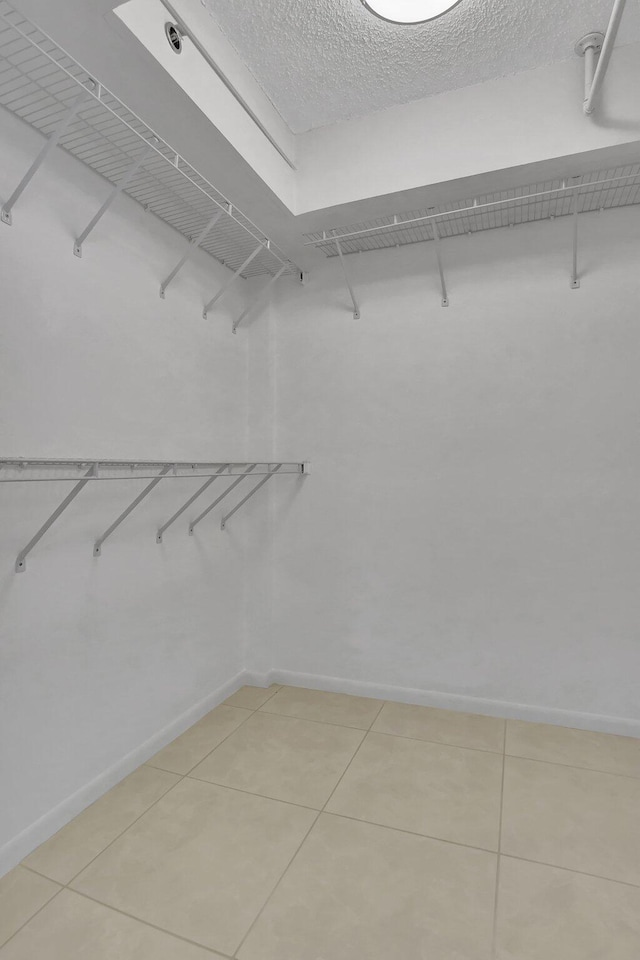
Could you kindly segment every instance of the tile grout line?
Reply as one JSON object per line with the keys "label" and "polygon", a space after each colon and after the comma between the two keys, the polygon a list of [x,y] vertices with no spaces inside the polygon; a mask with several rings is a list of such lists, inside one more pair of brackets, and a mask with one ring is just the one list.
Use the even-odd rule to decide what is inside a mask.
{"label": "tile grout line", "polygon": [[[251,717],[259,711],[261,707],[276,695],[283,686],[279,686],[277,690],[262,704],[259,707],[249,711],[249,715],[243,719],[239,725],[232,731],[216,745],[216,747],[207,754],[196,763],[187,773],[181,775],[177,774],[173,771],[169,771],[162,768],[153,766],[153,764],[146,762],[139,765],[139,767],[135,768],[137,770],[144,766],[148,766],[154,769],[158,770],[162,772],[171,774],[180,778],[165,791],[148,807],[133,821],[129,824],[115,837],[94,857],[87,863],[75,874],[65,883],[62,883],[58,880],[54,880],[50,877],[43,874],[31,867],[27,866],[24,862],[20,862],[18,865],[28,870],[36,875],[48,880],[50,882],[58,884],[60,888],[40,909],[25,921],[25,923],[8,939],[12,939],[16,932],[17,933],[39,913],[41,909],[49,903],[64,889],[68,890],[79,895],[84,896],[88,899],[93,900],[93,899],[75,888],[71,886],[80,875],[85,870],[100,856],[108,849],[118,840],[132,827],[161,800],[168,795],[168,793],[179,785],[183,780],[188,778],[191,779],[196,780],[199,778],[190,777],[189,774],[202,762],[209,756],[231,736],[246,723],[248,722]],[[130,916],[134,919],[138,920],[141,922],[145,923],[145,921],[140,920],[140,918],[124,913],[124,911],[120,911],[116,908],[109,904],[104,903],[99,900],[95,900],[96,903],[98,903],[107,908],[116,910],[126,916]],[[172,933],[172,931],[165,930],[164,928],[158,927],[156,929],[160,930],[165,933],[175,936],[179,936]],[[304,807],[299,804],[290,804],[293,806],[297,806],[303,809],[315,810],[317,808],[312,808]],[[319,810],[310,828],[311,830],[319,815]],[[260,796],[259,794],[251,794],[247,791],[237,791],[240,792],[247,793],[247,795]],[[211,781],[197,781],[200,782],[206,783]],[[288,864],[284,871],[285,873],[288,868]],[[219,706],[224,705],[225,701],[223,703],[218,705]],[[342,726],[337,724],[332,724],[335,726]],[[302,843],[308,834],[308,833],[304,837]],[[152,924],[146,924],[150,926],[155,926]],[[288,802],[286,801],[275,801],[278,802]],[[74,818],[68,823],[72,823]],[[348,728],[351,729],[360,729],[358,728]],[[193,941],[187,941],[186,942],[192,943]],[[226,789],[235,789],[230,787]],[[265,798],[268,799],[276,799],[274,798]],[[197,946],[201,946],[200,944],[196,944]],[[250,709],[248,708],[241,708],[244,709]],[[184,937],[179,939],[185,939]],[[375,717],[377,718],[378,713]],[[220,786],[225,786],[223,785],[217,785]],[[267,710],[263,712],[268,712]],[[271,715],[276,715],[275,713]],[[303,717],[299,719],[304,719]],[[204,949],[209,949],[208,947]],[[188,731],[184,731],[185,733]],[[80,814],[76,815],[79,816]]]}
{"label": "tile grout line", "polygon": [[[19,933],[43,910],[66,888],[61,886],[57,891],[22,924],[20,926],[11,936],[0,945],[0,957],[8,943]],[[43,877],[40,873],[36,875]],[[36,873],[36,871],[32,871],[31,872]]]}
{"label": "tile grout line", "polygon": [[339,723],[335,721],[319,720],[314,718],[306,717],[295,714],[285,714],[274,711],[265,710],[261,707],[256,712],[261,712],[273,716],[278,716],[287,719],[294,719],[305,720],[309,722],[325,725],[340,726],[349,729],[355,729],[367,732],[371,727],[360,726],[358,727],[349,724]]}
{"label": "tile grout line", "polygon": [[[17,864],[48,880],[59,884],[64,888],[70,888],[70,884],[74,882],[84,870],[88,868],[92,863],[114,843],[119,839],[139,820],[168,794],[172,790],[180,784],[198,764],[203,761],[198,761],[186,774],[179,774],[174,771],[167,770],[164,768],[155,766],[147,761],[145,761],[137,767],[129,774],[115,785],[110,789],[113,789],[138,770],[145,766],[148,766],[163,773],[167,773],[180,778],[165,791],[148,807],[134,820],[130,823],[115,837],[95,856],[90,860],[75,874],[65,883],[63,883],[59,880],[55,880],[45,874],[41,873],[25,863],[24,860]],[[249,712],[249,716],[245,717],[238,726],[225,737],[217,746],[219,746],[230,736],[245,723],[247,722],[256,711],[254,710]],[[47,839],[52,839],[53,837],[67,826],[74,822],[84,811],[83,810],[73,818],[58,831],[49,838]],[[94,804],[91,804],[84,809],[87,810]],[[190,727],[183,732],[186,733],[192,727]],[[111,791],[106,791],[108,792],[102,795],[104,797]],[[103,798],[99,797],[94,803]],[[218,705],[219,706],[224,705],[224,700],[223,703]],[[207,758],[204,756],[203,760]],[[47,840],[42,843],[48,842]],[[209,714],[205,714],[206,717]],[[196,726],[193,723],[192,726]],[[168,747],[171,744],[167,744]],[[35,848],[37,851],[38,847]],[[30,856],[31,854],[26,855]]]}
{"label": "tile grout line", "polygon": [[322,812],[321,808],[312,806],[294,801],[285,800],[279,797],[275,797],[236,787],[231,786],[227,784],[212,780],[207,780],[187,774],[184,779],[192,780],[196,782],[218,787],[240,793],[247,796],[251,796],[269,800],[298,808],[312,811],[318,813]]}
{"label": "tile grout line", "polygon": [[[249,712],[249,716],[245,717],[240,723],[211,750],[194,764],[182,777],[188,777],[197,766],[204,761],[234,734],[238,730],[243,726],[250,721],[253,716],[257,713],[257,709]],[[249,708],[241,708],[245,710]],[[219,705],[221,706],[225,704],[224,703]]]}
{"label": "tile grout line", "polygon": [[[115,837],[94,857],[86,864],[63,886],[68,887],[79,877],[82,872],[86,869],[100,856],[118,840],[145,815],[163,799],[167,796],[169,792],[177,787],[182,781],[188,777],[188,774],[179,775],[173,772],[154,767],[153,769],[157,769],[164,772],[180,778],[165,791],[133,821],[129,824]],[[232,731],[224,739],[221,743],[234,733],[240,727],[250,719],[251,714],[247,717]],[[142,767],[147,764],[141,764]]]}
{"label": "tile grout line", "polygon": [[[272,711],[263,711],[261,707],[249,711],[252,716],[262,712],[271,717],[278,717],[284,720],[292,719],[365,732],[369,732],[411,741],[452,747],[500,756],[505,751],[467,745],[446,740],[438,740],[420,737],[411,737],[407,735],[372,729],[373,725],[367,728],[353,726],[332,721],[326,721],[295,715],[280,714]],[[508,757],[540,763],[546,763],[557,766],[620,777],[627,779],[636,780],[640,779],[640,775],[626,774],[559,761],[536,758],[514,753],[504,753]],[[185,774],[179,774],[164,767],[155,766],[151,760],[145,762],[140,766],[148,766],[180,776],[189,776],[194,768],[206,759],[225,741],[223,740],[198,762]],[[247,717],[227,736],[225,740],[251,718]],[[384,701],[383,706],[387,703],[393,701]],[[249,710],[249,708],[235,708],[240,709]],[[381,713],[382,707],[376,718]]]}
{"label": "tile grout line", "polygon": [[233,954],[233,958],[237,958],[238,952],[240,951],[255,925],[262,915],[267,906],[302,847],[320,817],[321,811],[317,811],[316,815],[284,869],[276,881],[266,898],[262,906],[249,926],[246,932],[242,937],[236,949]]}
{"label": "tile grout line", "polygon": [[[187,938],[175,932],[159,926],[110,904],[104,902],[88,894],[65,885],[60,885],[60,889],[55,892],[51,898],[36,911],[33,915],[28,918],[22,926],[11,935],[8,940],[0,946],[0,957],[5,946],[18,933],[61,893],[65,890],[71,894],[79,896],[103,907],[165,934],[210,952],[215,956],[220,956],[228,960],[233,960],[228,956],[215,949]],[[44,879],[49,879],[42,874],[30,867],[23,868]]]}
{"label": "tile grout line", "polygon": [[504,792],[506,757],[507,723],[506,718],[504,722],[503,745],[501,782],[498,829],[498,842],[496,864],[496,873],[494,899],[492,933],[492,947],[491,949],[493,960],[496,960],[497,942],[497,924],[499,892],[501,857],[502,824],[503,816]]}
{"label": "tile grout line", "polygon": [[335,785],[325,803],[321,809],[320,813],[324,813],[340,784],[350,768],[361,748],[365,742],[370,732],[372,727],[384,706],[384,702],[383,702],[378,712],[372,721],[370,727],[365,731],[361,741]]}
{"label": "tile grout line", "polygon": [[234,957],[237,957],[244,944],[274,895],[302,848],[308,837],[318,821],[350,766],[365,740],[369,731],[375,722],[384,705],[385,701],[383,701],[376,715],[372,720],[369,728],[363,732],[362,738],[360,742],[322,808],[318,812],[307,832],[278,880],[271,891],[260,910],[252,922],[234,953]]}
{"label": "tile grout line", "polygon": [[[385,736],[394,736],[401,739],[438,744],[444,746],[456,747],[495,755],[499,752],[475,747],[462,747],[458,744],[451,744],[440,741],[425,740],[421,738],[405,737],[400,734],[392,734],[372,730],[386,703],[393,702],[383,700],[375,716],[367,728],[355,727],[331,721],[325,721],[312,719],[295,715],[279,714],[263,709],[277,694],[284,687],[280,684],[278,688],[263,704],[254,709],[243,707],[242,709],[248,711],[248,716],[201,759],[186,773],[181,775],[160,767],[156,767],[150,762],[146,762],[139,767],[146,765],[163,772],[169,773],[179,778],[132,822],[128,825],[94,857],[77,872],[67,883],[63,884],[40,872],[22,862],[18,865],[36,875],[59,885],[59,889],[30,917],[21,926],[5,943],[9,942],[18,933],[65,889],[144,924],[176,938],[222,956],[220,952],[184,937],[171,931],[148,922],[94,898],[70,886],[80,875],[86,869],[114,843],[119,839],[172,790],[187,778],[195,781],[214,785],[214,781],[207,781],[191,776],[192,771],[256,714],[262,712],[271,716],[279,716],[282,720],[295,719],[350,729],[359,730],[363,735],[361,740],[352,757],[323,806],[320,810],[297,803],[242,790],[222,784],[215,784],[220,787],[232,790],[252,796],[262,796],[266,799],[287,804],[311,811],[316,812],[316,816],[286,867],[272,889],[263,905],[244,936],[234,955],[235,956],[243,946],[251,931],[264,911],[307,839],[322,813],[358,822],[364,823],[399,832],[473,849],[483,850],[486,848],[474,847],[468,844],[461,844],[457,842],[410,831],[340,814],[329,814],[326,808],[368,736],[370,732],[381,733]],[[633,775],[613,773],[588,767],[576,767],[572,764],[521,756],[506,753],[507,726],[509,721],[504,717],[502,783],[500,801],[500,814],[498,840],[496,879],[496,888],[494,904],[493,941],[493,951],[495,957],[498,895],[500,868],[505,770],[507,756],[517,759],[528,760],[539,763],[544,763],[592,772],[629,779],[639,779]],[[542,861],[532,860],[522,857],[509,857],[512,859],[562,870],[579,875],[587,876],[613,883],[619,883],[637,890],[640,885],[626,881],[584,872]],[[485,850],[485,852],[496,854],[496,851]],[[0,947],[0,955],[4,947]]]}
{"label": "tile grout line", "polygon": [[519,754],[505,753],[505,756],[511,759],[521,760],[525,760],[536,763],[544,763],[557,766],[610,776],[618,777],[630,780],[640,780],[640,775],[626,774],[604,770],[599,768],[583,766],[569,763],[526,756]]}
{"label": "tile grout line", "polygon": [[[413,836],[487,853],[495,855],[498,851],[480,847],[475,847],[455,841],[436,836],[416,833],[402,828],[389,826],[372,821],[362,820],[342,813],[338,814],[333,812],[302,807],[301,809],[307,809],[313,812],[321,813],[325,812],[329,816],[346,819],[356,823],[361,823]],[[640,884],[629,881],[579,870],[555,863],[502,853],[501,856],[510,859],[558,870],[615,884],[621,884],[636,889],[640,889]],[[65,889],[65,885],[55,881],[29,866],[18,864],[22,868]],[[81,892],[69,887],[70,891],[76,893]],[[253,796],[262,796],[257,794],[249,794]],[[275,801],[285,803],[287,801]],[[233,789],[224,787],[222,789]],[[221,785],[211,784],[215,786]]]}
{"label": "tile grout line", "polygon": [[[274,686],[278,687],[256,708],[240,707],[242,709],[249,709],[256,713],[259,710],[267,703],[276,696],[279,691],[284,687],[278,684],[272,684],[269,686]],[[219,705],[236,706],[238,709],[237,705],[228,703],[228,700],[241,690],[244,686],[251,687],[254,685],[246,684],[224,701]],[[258,687],[254,689],[269,690],[271,687],[265,688]]]}
{"label": "tile grout line", "polygon": [[426,739],[426,738],[411,737],[401,734],[393,733],[369,728],[366,732],[378,735],[392,737],[418,743],[427,743],[439,746],[448,747],[464,750],[470,750],[475,752],[497,756],[503,756],[503,750],[492,750],[464,745],[447,741]]}
{"label": "tile grout line", "polygon": [[167,929],[159,926],[147,920],[142,919],[119,908],[105,903],[90,895],[79,891],[70,889],[69,892],[77,895],[107,909],[112,910],[119,914],[181,941],[197,947],[210,953],[214,956],[222,957],[226,960],[232,960],[229,955],[221,953],[220,951]]}
{"label": "tile grout line", "polygon": [[581,876],[584,876],[614,884],[621,884],[636,890],[640,890],[640,883],[635,883],[628,881],[577,870],[557,864],[550,863],[546,861],[541,861],[533,860],[520,856],[516,856],[509,854],[500,854],[506,858],[560,870]]}
{"label": "tile grout line", "polygon": [[[202,758],[186,773],[181,775],[174,772],[166,770],[160,767],[154,767],[151,763],[145,762],[135,769],[137,770],[141,767],[147,765],[162,772],[171,774],[180,778],[163,793],[133,821],[111,841],[94,857],[87,863],[66,883],[62,884],[57,880],[52,880],[52,878],[40,873],[36,870],[26,865],[22,861],[19,865],[33,873],[51,882],[57,883],[60,887],[54,894],[39,910],[26,920],[24,924],[8,939],[10,939],[32,920],[40,911],[42,909],[56,897],[57,897],[60,892],[65,889],[73,893],[84,897],[95,902],[108,909],[111,909],[133,919],[146,924],[146,925],[158,930],[169,935],[177,937],[184,941],[205,948],[203,949],[211,950],[211,948],[205,947],[202,945],[174,933],[174,932],[161,927],[157,927],[153,924],[147,922],[124,911],[120,910],[112,905],[96,899],[71,886],[80,875],[85,870],[100,856],[118,840],[132,827],[161,800],[168,795],[169,792],[175,788],[185,779],[189,779],[196,780],[203,783],[211,783],[211,785],[215,785],[223,787],[225,789],[237,789],[218,784],[214,784],[209,781],[200,780],[194,777],[190,777],[190,773],[202,762],[209,756],[242,726],[249,721],[250,718],[260,710],[260,707],[250,710],[248,716],[224,738],[206,756]],[[275,800],[275,802],[279,802],[288,803],[292,806],[296,806],[302,809],[307,809],[316,813],[317,814],[308,830],[294,854],[291,861],[287,865],[282,875],[278,880],[273,890],[274,890],[288,869],[289,865],[295,857],[302,844],[315,824],[319,816],[321,811],[319,811],[315,808],[305,807],[300,804],[291,803],[287,801],[281,801],[274,798],[264,798]],[[266,703],[282,689],[281,686],[264,702]],[[237,792],[241,792],[251,796],[262,796],[259,794],[252,794],[247,791],[236,790]],[[262,912],[262,909],[251,925],[251,928]],[[372,722],[373,725],[380,711],[378,713]],[[249,930],[243,939],[243,943],[249,932]],[[331,724],[335,726],[343,726],[336,724]],[[380,709],[381,710],[385,703],[383,703]],[[351,729],[362,729],[360,728],[348,728]],[[270,892],[267,903],[271,896]],[[219,951],[212,951],[215,953],[219,953]],[[224,702],[218,706],[224,705]],[[245,710],[249,708],[241,708]],[[366,735],[366,731],[364,731],[365,737]],[[365,740],[363,736],[363,740],[361,743]],[[359,750],[360,744],[357,749]],[[265,704],[261,704],[262,707]],[[284,719],[288,719],[285,716]],[[73,822],[73,820],[68,822]]]}

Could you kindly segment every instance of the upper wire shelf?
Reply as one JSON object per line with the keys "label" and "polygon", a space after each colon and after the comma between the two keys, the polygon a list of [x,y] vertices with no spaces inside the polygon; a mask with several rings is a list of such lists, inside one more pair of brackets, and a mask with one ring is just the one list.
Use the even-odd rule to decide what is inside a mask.
{"label": "upper wire shelf", "polygon": [[[616,208],[640,203],[640,164],[633,164],[561,180],[550,180],[462,200],[451,206],[437,206],[409,211],[305,235],[306,245],[312,245],[323,251],[327,257],[429,241],[575,214],[576,197],[578,213]],[[437,237],[434,237],[434,223],[437,224]]]}
{"label": "upper wire shelf", "polygon": [[[256,225],[142,120],[41,30],[18,12],[5,0],[0,0],[0,104],[48,137],[53,136],[80,92],[85,91],[87,96],[58,140],[59,145],[113,183],[118,183],[135,167],[124,191],[190,240],[200,235],[216,211],[221,211],[220,220],[198,245],[234,273],[248,260],[240,275],[246,277],[300,272],[278,247],[263,234]],[[259,244],[260,252],[251,258]]]}

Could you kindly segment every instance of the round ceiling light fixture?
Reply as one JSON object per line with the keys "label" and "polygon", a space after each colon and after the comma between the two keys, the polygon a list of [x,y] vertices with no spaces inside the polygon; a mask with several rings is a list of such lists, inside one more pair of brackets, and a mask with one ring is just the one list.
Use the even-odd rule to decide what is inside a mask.
{"label": "round ceiling light fixture", "polygon": [[435,19],[446,13],[458,4],[462,0],[361,0],[366,9],[378,17],[388,22],[398,24],[421,24]]}

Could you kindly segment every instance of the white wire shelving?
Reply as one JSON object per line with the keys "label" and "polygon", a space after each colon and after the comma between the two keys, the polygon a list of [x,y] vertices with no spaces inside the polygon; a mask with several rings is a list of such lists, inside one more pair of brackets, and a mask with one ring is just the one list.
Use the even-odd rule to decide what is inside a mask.
{"label": "white wire shelving", "polygon": [[440,245],[442,239],[473,234],[489,230],[562,217],[573,217],[573,256],[570,283],[574,289],[580,286],[578,267],[578,216],[584,213],[640,204],[640,162],[561,180],[546,181],[462,200],[452,205],[406,211],[393,215],[306,234],[305,243],[322,251],[329,258],[339,256],[354,306],[354,317],[359,315],[359,309],[343,258],[350,254],[429,241],[433,241],[440,278],[443,307],[449,304]]}
{"label": "white wire shelving", "polygon": [[29,459],[17,457],[0,459],[0,483],[51,482],[73,482],[71,490],[29,541],[18,553],[15,563],[16,572],[25,572],[27,557],[42,538],[87,484],[106,481],[150,480],[145,486],[104,532],[94,541],[93,554],[96,558],[101,555],[103,544],[151,492],[160,484],[173,479],[203,479],[192,494],[156,531],[156,543],[162,543],[165,532],[217,481],[231,481],[207,507],[191,519],[188,529],[189,536],[193,536],[196,526],[203,520],[239,486],[249,479],[260,478],[231,510],[221,516],[220,527],[224,531],[229,520],[272,478],[294,475],[301,477],[309,475],[310,465],[305,462],[233,462],[153,461],[64,459]]}
{"label": "white wire shelving", "polygon": [[[45,151],[58,144],[113,184],[113,192],[76,241],[74,252],[80,257],[82,245],[117,194],[123,191],[182,234],[190,242],[185,252],[188,257],[197,245],[242,278],[264,275],[273,276],[290,273],[299,277],[300,270],[257,226],[132,111],[40,29],[15,10],[6,0],[0,0],[0,104],[42,133],[47,139],[41,155],[19,186],[21,193],[46,155]],[[2,219],[9,224],[17,197],[12,195],[4,204]],[[161,295],[185,261],[186,256],[162,285]]]}

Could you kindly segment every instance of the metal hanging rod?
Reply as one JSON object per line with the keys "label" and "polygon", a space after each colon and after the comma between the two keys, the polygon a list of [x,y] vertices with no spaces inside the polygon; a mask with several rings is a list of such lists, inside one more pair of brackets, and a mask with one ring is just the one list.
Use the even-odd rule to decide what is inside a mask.
{"label": "metal hanging rod", "polygon": [[305,241],[304,245],[319,246],[334,244],[338,241],[343,241],[387,230],[396,230],[406,227],[467,213],[476,213],[487,208],[521,203],[525,201],[539,199],[565,193],[585,193],[594,188],[640,178],[640,173],[636,173],[585,182],[578,185],[564,183],[561,187],[524,194],[518,196],[453,208],[436,213],[402,220],[394,218],[393,222],[378,225],[342,234],[329,233],[319,238]]}
{"label": "metal hanging rod", "polygon": [[[159,471],[166,467],[165,480],[205,478],[222,475],[232,477],[243,476],[248,464],[235,462],[156,461],[128,460],[52,459],[17,458],[0,458],[0,483],[48,482],[75,481],[86,471],[90,471],[86,479],[92,482],[155,479]],[[301,462],[283,462],[282,475],[308,473],[308,465]],[[268,475],[270,471],[269,463],[257,463],[256,476]]]}
{"label": "metal hanging rod", "polygon": [[204,59],[216,75],[273,147],[291,169],[295,170],[296,166],[256,114],[244,98],[208,52],[168,0],[160,0],[163,5],[175,22],[181,34],[189,39],[197,51]]}
{"label": "metal hanging rod", "polygon": [[[11,458],[0,460],[0,482],[51,481],[75,481],[72,489],[18,555],[15,562],[15,572],[25,572],[27,557],[55,522],[76,498],[88,483],[98,480],[149,479],[148,472],[142,476],[134,471],[156,468],[151,480],[127,507],[94,543],[93,556],[100,557],[103,544],[162,480],[208,476],[206,481],[156,533],[156,542],[162,543],[163,533],[219,477],[236,477],[225,491],[190,524],[189,533],[193,535],[194,526],[208,514],[250,474],[263,478],[222,520],[221,528],[274,474],[305,476],[309,473],[309,464],[304,462],[260,463],[205,463],[162,461],[106,461],[64,460]],[[65,473],[61,475],[28,477],[29,471],[41,471],[52,468],[62,469]],[[129,472],[119,476],[109,475],[108,471],[115,472]],[[71,476],[71,467],[80,472]],[[201,470],[215,471],[207,473],[195,472]]]}
{"label": "metal hanging rod", "polygon": [[[12,7],[8,0],[0,0],[0,103],[48,137],[45,148],[48,153],[57,143],[191,240],[218,209],[224,216],[224,228],[203,239],[202,248],[233,271],[245,257],[248,242],[262,243],[261,255],[254,260],[245,276],[269,274],[284,266],[284,272],[300,276],[300,271],[273,243],[267,242],[259,228],[178,153],[46,34]],[[44,156],[5,205],[2,218],[6,224],[11,222],[11,209],[42,161]],[[76,107],[64,126],[57,129],[61,113]],[[149,155],[135,167],[141,149],[150,146]],[[83,101],[76,106],[74,97],[82,93]]]}
{"label": "metal hanging rod", "polygon": [[[605,36],[600,33],[589,34],[578,42],[575,47],[576,53],[585,57],[585,85],[583,107],[584,112],[587,116],[593,113],[595,102],[604,79],[613,50],[625,6],[627,0],[614,0],[612,11]],[[599,53],[598,59],[596,64],[596,57]]]}

